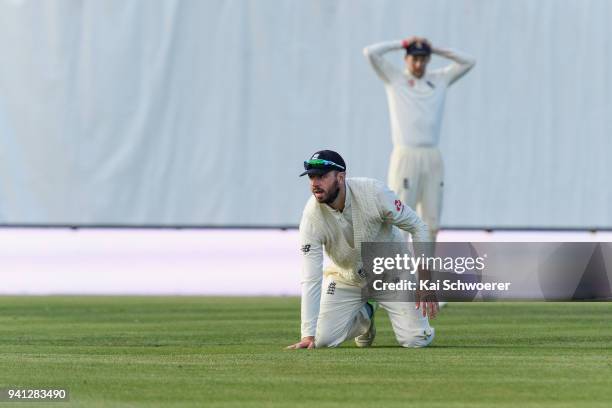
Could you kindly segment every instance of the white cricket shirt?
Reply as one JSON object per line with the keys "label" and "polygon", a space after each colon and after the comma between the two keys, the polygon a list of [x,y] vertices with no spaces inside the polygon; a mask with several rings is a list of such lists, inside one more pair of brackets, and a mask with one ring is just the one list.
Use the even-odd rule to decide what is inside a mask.
{"label": "white cricket shirt", "polygon": [[402,71],[389,61],[384,58],[384,54],[393,51],[404,49],[402,41],[393,41],[375,44],[364,48],[364,54],[368,59],[377,74],[384,82],[389,107],[393,147],[428,146],[434,146],[438,145],[447,88],[472,68],[476,61],[472,58],[454,51],[432,48],[432,53],[449,59],[454,62],[444,68],[433,70],[427,70],[422,78],[416,78],[406,70]]}
{"label": "white cricket shirt", "polygon": [[[303,256],[301,316],[302,317],[301,332],[302,338],[308,336],[315,336],[317,320],[319,315],[324,254],[324,232],[316,230],[313,223],[307,218],[303,218],[300,224],[300,243]],[[411,208],[402,204],[394,193],[381,183],[379,189],[374,192],[378,210],[382,215],[383,222],[394,226],[411,233],[414,242],[427,242],[429,238],[428,227]],[[345,206],[342,212],[334,209],[328,205],[323,204],[324,210],[332,214],[335,224],[328,227],[340,230],[349,244],[354,247],[353,198],[349,188],[346,188]]]}

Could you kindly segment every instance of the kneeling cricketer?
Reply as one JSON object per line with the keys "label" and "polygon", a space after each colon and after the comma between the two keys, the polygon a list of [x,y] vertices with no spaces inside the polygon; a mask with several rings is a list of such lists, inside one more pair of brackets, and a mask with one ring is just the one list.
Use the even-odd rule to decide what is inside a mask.
{"label": "kneeling cricketer", "polygon": [[[371,178],[346,178],[346,164],[339,154],[330,150],[323,150],[315,153],[304,163],[305,171],[299,176],[308,175],[312,194],[304,209],[299,229],[303,257],[301,311],[301,340],[287,347],[291,349],[331,347],[338,346],[348,339],[353,339],[358,347],[369,347],[373,343],[376,333],[374,314],[378,305],[387,311],[398,343],[403,347],[426,347],[432,342],[435,334],[429,323],[428,316],[434,318],[439,310],[435,291],[417,291],[415,302],[378,302],[374,305],[362,298],[361,253],[361,242],[406,242],[402,230],[409,232],[414,242],[427,242],[429,235],[428,227],[409,207],[401,203],[397,196],[382,183]],[[329,266],[323,269],[323,249],[331,261]]]}

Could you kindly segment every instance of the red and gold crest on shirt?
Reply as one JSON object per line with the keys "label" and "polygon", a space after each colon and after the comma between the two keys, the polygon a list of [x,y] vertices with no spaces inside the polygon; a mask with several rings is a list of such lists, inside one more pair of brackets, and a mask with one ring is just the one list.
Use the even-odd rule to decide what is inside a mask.
{"label": "red and gold crest on shirt", "polygon": [[402,210],[403,206],[403,205],[399,199],[396,199],[394,203],[397,211],[400,212]]}

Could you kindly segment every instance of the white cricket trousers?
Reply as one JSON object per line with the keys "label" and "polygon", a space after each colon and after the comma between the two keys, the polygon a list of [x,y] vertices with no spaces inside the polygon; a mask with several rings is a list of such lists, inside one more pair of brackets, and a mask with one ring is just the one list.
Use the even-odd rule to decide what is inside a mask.
{"label": "white cricket trousers", "polygon": [[[365,303],[361,296],[361,291],[360,287],[337,282],[333,277],[326,277],[323,281],[320,309],[315,338],[315,344],[316,348],[329,347],[336,347],[347,340],[351,340],[360,335],[366,333],[370,325],[370,320]],[[430,327],[428,317],[423,317],[421,311],[415,309],[415,302],[379,302],[380,307],[387,311],[398,343],[403,347],[410,347],[415,348],[428,346],[433,340],[435,335],[434,328]]]}
{"label": "white cricket trousers", "polygon": [[388,182],[389,186],[405,204],[416,211],[430,229],[430,242],[434,242],[439,226],[442,207],[444,170],[441,154],[437,147],[425,147],[411,146],[409,147],[394,147],[391,157],[388,175]]}

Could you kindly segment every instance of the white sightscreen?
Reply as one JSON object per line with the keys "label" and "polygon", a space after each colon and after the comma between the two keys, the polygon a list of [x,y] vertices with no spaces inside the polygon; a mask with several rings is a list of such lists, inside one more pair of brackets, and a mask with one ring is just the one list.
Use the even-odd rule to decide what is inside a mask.
{"label": "white sightscreen", "polygon": [[[477,67],[449,90],[441,144],[446,166],[446,184],[442,225],[449,227],[612,227],[612,141],[612,24],[612,2],[576,0],[387,1],[383,0],[194,0],[190,1],[62,0],[0,0],[0,224],[155,225],[271,226],[296,225],[308,195],[307,180],[297,178],[305,158],[320,148],[334,148],[345,156],[350,174],[385,179],[391,147],[386,99],[382,85],[360,52],[365,44],[417,34],[429,37],[433,44],[460,49],[476,57]],[[400,52],[392,57],[401,64]]]}

